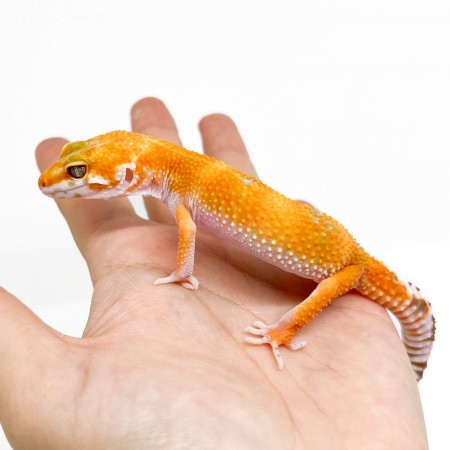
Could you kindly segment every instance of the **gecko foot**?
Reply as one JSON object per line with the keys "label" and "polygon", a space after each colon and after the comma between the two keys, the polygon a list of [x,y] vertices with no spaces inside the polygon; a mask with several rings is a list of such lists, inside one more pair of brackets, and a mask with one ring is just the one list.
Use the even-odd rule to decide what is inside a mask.
{"label": "gecko foot", "polygon": [[154,283],[154,285],[159,285],[163,284],[176,283],[180,284],[184,287],[189,289],[194,290],[198,289],[199,284],[197,279],[192,275],[185,277],[181,275],[176,272],[174,272],[167,277],[157,279]]}
{"label": "gecko foot", "polygon": [[260,321],[255,321],[251,327],[246,327],[243,331],[254,335],[251,337],[249,336],[245,337],[245,342],[256,345],[269,344],[272,348],[273,353],[277,362],[279,369],[283,369],[283,361],[279,349],[279,345],[284,345],[291,350],[298,350],[302,348],[306,345],[305,341],[296,343],[290,342],[294,333],[289,329],[283,328],[280,324],[268,325]]}

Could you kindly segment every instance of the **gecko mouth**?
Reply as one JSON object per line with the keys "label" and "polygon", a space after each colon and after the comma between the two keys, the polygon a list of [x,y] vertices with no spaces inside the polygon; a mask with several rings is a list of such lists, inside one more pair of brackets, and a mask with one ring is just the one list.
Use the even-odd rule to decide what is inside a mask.
{"label": "gecko mouth", "polygon": [[47,187],[42,187],[41,189],[45,194],[46,192],[53,193],[58,193],[69,192],[84,187],[84,185],[80,185],[82,186],[70,187],[66,188],[62,189],[63,188]]}
{"label": "gecko mouth", "polygon": [[48,196],[53,197],[58,196],[62,196],[66,194],[79,188],[81,186],[73,187],[75,188],[60,189],[53,187],[48,187],[40,186],[42,193]]}
{"label": "gecko mouth", "polygon": [[105,189],[105,185],[99,184],[89,184],[91,185],[82,184],[77,186],[71,187],[65,187],[63,188],[54,186],[54,187],[47,186],[49,187],[40,186],[42,193],[50,197],[63,198],[75,197],[77,191],[80,192],[80,196],[86,197],[97,194]]}

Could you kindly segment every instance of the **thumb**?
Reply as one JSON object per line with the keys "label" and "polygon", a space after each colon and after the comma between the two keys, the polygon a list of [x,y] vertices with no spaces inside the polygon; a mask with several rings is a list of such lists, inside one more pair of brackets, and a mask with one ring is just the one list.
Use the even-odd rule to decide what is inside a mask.
{"label": "thumb", "polygon": [[43,367],[48,366],[48,360],[58,354],[57,350],[61,342],[56,332],[43,322],[29,309],[15,297],[0,286],[0,421],[3,425],[7,420],[6,415],[10,408],[17,409],[15,403],[19,401],[22,396],[24,388],[41,376]]}

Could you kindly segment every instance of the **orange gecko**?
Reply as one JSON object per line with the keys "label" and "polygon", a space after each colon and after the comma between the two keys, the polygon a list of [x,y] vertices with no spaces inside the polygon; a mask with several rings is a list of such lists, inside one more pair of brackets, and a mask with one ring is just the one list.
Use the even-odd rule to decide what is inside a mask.
{"label": "orange gecko", "polygon": [[292,344],[293,335],[336,298],[353,289],[386,308],[396,316],[401,325],[403,341],[417,379],[421,379],[429,357],[434,339],[435,324],[430,305],[415,285],[399,281],[396,275],[367,253],[340,223],[311,206],[291,200],[254,178],[210,157],[193,152],[156,138],[126,131],[114,131],[88,140],[69,143],[63,149],[60,159],[44,172],[39,179],[39,186],[43,193],[53,198],[74,198],[105,199],[138,194],[155,196],[166,203],[178,224],[179,234],[176,270],[168,276],[157,280],[154,284],[177,283],[191,289],[198,289],[198,281],[193,275],[196,227],[234,244],[263,260],[288,272],[316,281],[318,284],[308,298],[282,316],[276,323],[269,325],[259,321],[244,330],[248,335],[244,340],[251,344],[270,344],[279,367],[284,366],[278,347],[284,345],[293,350],[303,347],[304,343]]}

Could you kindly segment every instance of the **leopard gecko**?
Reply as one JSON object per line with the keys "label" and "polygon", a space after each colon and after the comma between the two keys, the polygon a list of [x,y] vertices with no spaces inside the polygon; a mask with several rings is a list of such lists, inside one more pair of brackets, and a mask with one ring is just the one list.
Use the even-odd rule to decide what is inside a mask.
{"label": "leopard gecko", "polygon": [[229,241],[255,256],[283,270],[318,282],[317,286],[305,300],[282,316],[276,323],[269,325],[258,320],[245,329],[247,344],[270,344],[280,369],[284,366],[279,349],[282,344],[295,351],[305,344],[292,342],[293,335],[336,298],[353,289],[391,311],[400,322],[403,341],[417,379],[421,379],[429,357],[434,339],[435,323],[429,303],[413,284],[401,281],[385,265],[368,254],[339,222],[310,205],[292,200],[270,188],[257,179],[212,158],[150,136],[124,131],[114,131],[83,141],[72,142],[63,147],[60,159],[45,171],[39,179],[39,186],[43,193],[54,198],[109,199],[137,194],[154,196],[162,200],[176,219],[179,232],[176,268],[169,276],[156,280],[154,284],[177,283],[187,288],[198,289],[198,280],[193,276],[196,226],[217,237]]}

